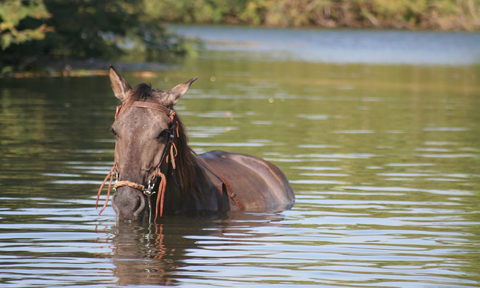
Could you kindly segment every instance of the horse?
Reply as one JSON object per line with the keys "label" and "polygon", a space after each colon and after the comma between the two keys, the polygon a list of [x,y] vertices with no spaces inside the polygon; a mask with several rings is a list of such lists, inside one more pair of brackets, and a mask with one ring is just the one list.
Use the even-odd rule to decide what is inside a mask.
{"label": "horse", "polygon": [[121,105],[117,106],[114,122],[110,129],[115,138],[114,164],[97,193],[97,209],[99,197],[105,184],[109,180],[107,198],[100,214],[108,204],[113,177],[116,177],[115,191],[111,203],[118,221],[143,220],[147,219],[157,221],[159,216],[192,212],[197,213],[237,211],[263,211],[292,206],[295,200],[294,192],[284,173],[275,165],[263,159],[250,155],[220,151],[212,151],[198,155],[189,147],[185,128],[181,120],[173,108],[197,78],[193,78],[165,92],[158,89],[152,89],[150,85],[142,83],[133,87],[110,65],[109,76],[114,95],[121,101]]}

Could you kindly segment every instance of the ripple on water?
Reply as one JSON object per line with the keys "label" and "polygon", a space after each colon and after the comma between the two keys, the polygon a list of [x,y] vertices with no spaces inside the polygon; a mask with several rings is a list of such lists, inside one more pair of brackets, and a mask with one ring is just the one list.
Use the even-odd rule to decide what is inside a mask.
{"label": "ripple on water", "polygon": [[332,170],[341,170],[341,168],[335,167],[328,167],[310,166],[294,166],[289,168],[296,169],[311,170],[315,171]]}
{"label": "ripple on water", "polygon": [[388,163],[383,165],[388,166],[406,167],[413,167],[430,166],[435,166],[435,164],[433,163]]}
{"label": "ripple on water", "polygon": [[331,132],[333,133],[344,134],[368,134],[375,133],[375,131],[371,130],[335,130]]}
{"label": "ripple on water", "polygon": [[331,118],[331,116],[327,115],[317,115],[313,114],[311,115],[303,114],[299,114],[295,117],[304,118],[310,120],[325,120]]}
{"label": "ripple on water", "polygon": [[452,154],[442,154],[438,153],[440,154],[414,154],[414,156],[429,158],[477,158],[478,156],[479,155],[473,154],[462,153]]}
{"label": "ripple on water", "polygon": [[238,130],[238,127],[229,127],[231,126],[226,127],[206,126],[195,126],[193,127],[188,127],[188,136],[191,138],[209,138],[217,136],[230,131]]}
{"label": "ripple on water", "polygon": [[350,159],[365,159],[383,156],[379,154],[361,153],[333,153],[331,154],[300,154],[294,155],[294,157],[299,158],[331,158]]}
{"label": "ripple on water", "polygon": [[423,143],[426,145],[432,145],[439,146],[454,145],[458,145],[458,142],[439,141],[427,141]]}
{"label": "ripple on water", "polygon": [[344,177],[351,176],[350,174],[334,173],[301,173],[298,175],[305,176],[314,176],[331,177]]}
{"label": "ripple on water", "polygon": [[237,114],[233,114],[232,112],[228,111],[211,111],[213,112],[205,113],[200,113],[196,115],[196,116],[204,118],[226,118],[235,117],[233,118],[243,117],[243,115]]}
{"label": "ripple on water", "polygon": [[427,127],[422,130],[427,131],[433,131],[448,132],[453,131],[451,132],[462,131],[466,131],[469,129],[462,127]]}
{"label": "ripple on water", "polygon": [[310,148],[314,149],[319,148],[319,149],[326,148],[339,148],[339,146],[332,145],[318,144],[300,144],[302,145],[297,145],[297,147],[302,148]]}
{"label": "ripple on water", "polygon": [[448,190],[434,189],[426,189],[402,187],[389,186],[389,187],[364,186],[363,186],[343,186],[340,188],[347,189],[367,191],[388,191],[397,192],[401,191],[408,192],[424,192],[436,194],[453,195],[472,195],[471,191],[462,190],[446,189]]}

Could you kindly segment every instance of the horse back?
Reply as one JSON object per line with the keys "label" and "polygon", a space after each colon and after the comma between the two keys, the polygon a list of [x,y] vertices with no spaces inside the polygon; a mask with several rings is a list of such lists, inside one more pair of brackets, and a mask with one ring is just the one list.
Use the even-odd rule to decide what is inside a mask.
{"label": "horse back", "polygon": [[[216,150],[199,155],[207,163],[214,168],[215,172],[206,174],[212,182],[219,182],[219,178],[213,174],[220,173],[228,182],[240,200],[247,210],[257,210],[280,207],[284,207],[293,204],[295,197],[291,186],[283,172],[276,166],[265,160],[254,156],[236,153],[230,153]],[[239,210],[231,198],[229,202],[229,210]]]}

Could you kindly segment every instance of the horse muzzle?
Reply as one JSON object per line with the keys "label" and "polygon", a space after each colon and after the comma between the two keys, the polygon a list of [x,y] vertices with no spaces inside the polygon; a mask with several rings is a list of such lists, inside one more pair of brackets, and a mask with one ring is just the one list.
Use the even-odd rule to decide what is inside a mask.
{"label": "horse muzzle", "polygon": [[113,197],[112,202],[112,206],[117,215],[117,219],[122,221],[127,220],[142,220],[145,214],[146,210],[146,201],[145,197],[142,192],[138,190],[128,186],[123,186],[118,188]]}

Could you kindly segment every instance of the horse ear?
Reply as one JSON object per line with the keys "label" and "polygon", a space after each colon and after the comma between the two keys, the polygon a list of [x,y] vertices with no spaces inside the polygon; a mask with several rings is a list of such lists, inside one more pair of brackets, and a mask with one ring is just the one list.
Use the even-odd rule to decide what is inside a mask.
{"label": "horse ear", "polygon": [[167,98],[166,98],[165,102],[167,107],[172,107],[177,104],[179,100],[188,90],[192,83],[198,79],[197,77],[196,77],[189,80],[188,81],[178,85],[166,92],[165,93]]}
{"label": "horse ear", "polygon": [[114,68],[113,66],[110,66],[109,76],[110,78],[112,88],[114,93],[117,98],[123,102],[125,101],[127,96],[128,92],[132,89],[129,83],[122,77],[120,75]]}

